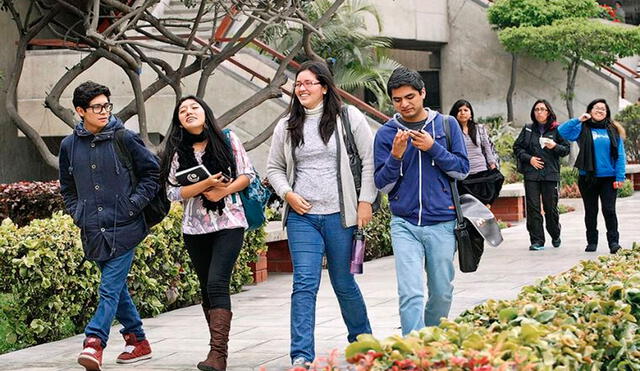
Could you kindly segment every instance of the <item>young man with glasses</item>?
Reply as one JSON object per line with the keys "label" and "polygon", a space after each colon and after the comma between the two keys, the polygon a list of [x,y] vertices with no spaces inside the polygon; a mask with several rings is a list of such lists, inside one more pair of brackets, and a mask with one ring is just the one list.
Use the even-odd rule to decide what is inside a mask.
{"label": "young man with glasses", "polygon": [[[132,264],[135,248],[146,236],[148,230],[141,212],[158,191],[159,164],[137,135],[130,131],[125,131],[122,140],[131,154],[135,174],[130,174],[125,166],[119,161],[114,140],[116,131],[125,130],[122,121],[111,114],[114,105],[110,102],[110,90],[105,86],[89,81],[78,86],[73,93],[73,105],[81,119],[72,133],[62,141],[59,157],[61,190],[67,211],[80,229],[85,258],[96,262],[101,272],[98,306],[93,317],[85,328],[86,338],[77,362],[89,370],[101,370],[102,352],[107,343],[112,322],[116,318],[124,327],[121,331],[126,343],[124,351],[117,358],[117,363],[131,363],[151,357],[151,350],[142,327],[142,321],[128,291],[127,276]],[[137,179],[137,186],[133,187],[132,178]]]}
{"label": "young man with glasses", "polygon": [[[403,335],[426,326],[439,325],[441,317],[447,317],[452,301],[454,270],[453,260],[456,247],[454,232],[456,217],[449,181],[450,177],[460,180],[465,178],[469,170],[469,162],[462,132],[455,118],[446,116],[423,106],[426,93],[424,82],[418,73],[401,66],[393,72],[387,85],[387,91],[397,112],[376,134],[374,145],[375,174],[374,178],[376,186],[388,195],[392,216],[391,223],[391,236],[397,275],[400,317]],[[425,282],[423,270],[427,276],[428,299],[425,306]],[[450,147],[448,143],[444,124],[448,118]]]}

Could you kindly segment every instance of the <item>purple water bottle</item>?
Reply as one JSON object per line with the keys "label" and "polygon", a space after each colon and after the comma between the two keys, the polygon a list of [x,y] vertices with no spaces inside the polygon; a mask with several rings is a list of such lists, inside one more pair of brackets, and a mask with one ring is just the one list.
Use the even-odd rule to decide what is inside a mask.
{"label": "purple water bottle", "polygon": [[351,274],[363,274],[363,265],[365,250],[365,237],[363,229],[358,228],[354,233],[353,240],[352,251],[352,255],[350,269]]}

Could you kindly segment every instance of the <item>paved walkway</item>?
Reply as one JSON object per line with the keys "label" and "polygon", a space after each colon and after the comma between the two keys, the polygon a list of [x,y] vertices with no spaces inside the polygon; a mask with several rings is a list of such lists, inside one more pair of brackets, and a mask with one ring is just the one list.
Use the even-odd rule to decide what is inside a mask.
{"label": "paved walkway", "polygon": [[[561,203],[575,206],[577,210],[561,216],[563,246],[558,249],[551,248],[538,252],[528,252],[528,236],[524,223],[502,231],[506,241],[499,247],[487,249],[479,270],[472,274],[458,273],[455,282],[454,301],[451,313],[452,317],[490,298],[510,299],[515,297],[522,286],[534,283],[539,278],[564,271],[582,260],[608,253],[602,229],[598,253],[584,253],[585,241],[581,200],[562,200]],[[246,288],[242,293],[232,296],[234,315],[231,332],[229,370],[258,370],[262,365],[267,370],[287,370],[289,363],[288,351],[289,341],[289,298],[291,286],[291,274],[271,274],[267,282]],[[163,314],[143,321],[154,352],[154,359],[132,365],[117,365],[114,361],[123,344],[118,332],[119,326],[113,327],[111,345],[106,349],[104,370],[194,370],[196,363],[204,357],[207,351],[208,334],[200,307],[194,306]],[[374,333],[379,339],[400,332],[393,257],[388,257],[365,263],[364,275],[357,277],[368,307]],[[75,360],[84,337],[80,335],[63,340],[30,348],[0,356],[0,370],[78,370]],[[343,351],[346,344],[346,332],[335,297],[332,292],[326,272],[324,272],[317,305],[316,346],[318,357],[326,357],[332,349]],[[623,247],[629,248],[634,239],[640,241],[635,224],[640,221],[640,191],[632,197],[618,200],[618,214]],[[598,224],[604,226],[602,218]]]}

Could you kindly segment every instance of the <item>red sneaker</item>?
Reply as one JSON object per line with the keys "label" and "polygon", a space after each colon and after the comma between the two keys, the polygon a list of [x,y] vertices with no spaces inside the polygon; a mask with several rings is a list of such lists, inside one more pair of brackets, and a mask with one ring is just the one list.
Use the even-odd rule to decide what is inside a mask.
{"label": "red sneaker", "polygon": [[128,334],[124,334],[123,336],[126,342],[124,351],[118,356],[116,362],[122,364],[126,364],[148,359],[152,358],[152,354],[149,342],[145,339],[138,341],[134,333],[130,333]]}
{"label": "red sneaker", "polygon": [[101,344],[101,340],[97,338],[93,337],[87,337],[84,342],[83,346],[84,348],[78,357],[78,363],[84,367],[88,371],[100,371],[101,369],[103,349]]}

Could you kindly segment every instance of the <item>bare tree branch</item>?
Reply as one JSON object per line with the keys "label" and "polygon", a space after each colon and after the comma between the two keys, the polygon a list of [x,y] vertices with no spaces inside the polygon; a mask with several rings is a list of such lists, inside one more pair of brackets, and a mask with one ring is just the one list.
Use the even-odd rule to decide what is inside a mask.
{"label": "bare tree branch", "polygon": [[[162,80],[156,80],[150,85],[145,88],[142,93],[143,97],[145,101],[155,94],[168,85],[166,81]],[[116,114],[120,118],[124,121],[126,121],[131,117],[136,114],[136,103],[134,99],[131,102]],[[185,68],[182,75],[184,77],[189,76],[194,73],[198,72],[201,68],[199,61],[195,61],[195,62]],[[169,75],[169,79],[173,79],[173,76]]]}
{"label": "bare tree branch", "polygon": [[57,157],[51,153],[42,138],[40,134],[19,115],[16,104],[17,100],[17,87],[23,70],[26,51],[29,41],[37,35],[54,17],[62,8],[60,5],[56,5],[43,17],[34,25],[29,28],[20,38],[18,42],[14,67],[8,79],[7,86],[6,106],[7,112],[12,121],[20,131],[21,131],[32,141],[36,148],[47,164],[55,168],[59,168]]}
{"label": "bare tree branch", "polygon": [[17,11],[14,6],[13,2],[8,1],[4,3],[11,15],[11,17],[14,21],[18,29],[19,34],[22,35],[25,33],[26,25],[29,19],[25,19],[25,25],[23,26],[22,22],[21,22],[19,13]]}
{"label": "bare tree branch", "polygon": [[255,94],[229,110],[219,117],[217,121],[221,127],[225,127],[236,119],[252,109],[258,106],[266,100],[282,96],[281,86],[288,80],[284,75],[280,75],[265,87]]}
{"label": "bare tree branch", "polygon": [[311,43],[311,38],[313,34],[306,29],[304,29],[303,32],[303,36],[302,38],[305,55],[310,59],[317,61],[323,61],[324,59],[313,50]]}
{"label": "bare tree branch", "polygon": [[246,151],[250,151],[256,148],[270,138],[272,135],[276,125],[288,112],[285,111],[282,113],[258,135],[252,139],[244,143],[243,142],[243,146]]}
{"label": "bare tree branch", "polygon": [[83,72],[96,63],[101,57],[95,52],[89,54],[78,63],[68,70],[57,82],[52,89],[47,95],[45,99],[45,107],[49,108],[52,112],[66,124],[72,128],[75,126],[75,120],[74,111],[61,105],[59,99],[63,92],[71,82]]}

